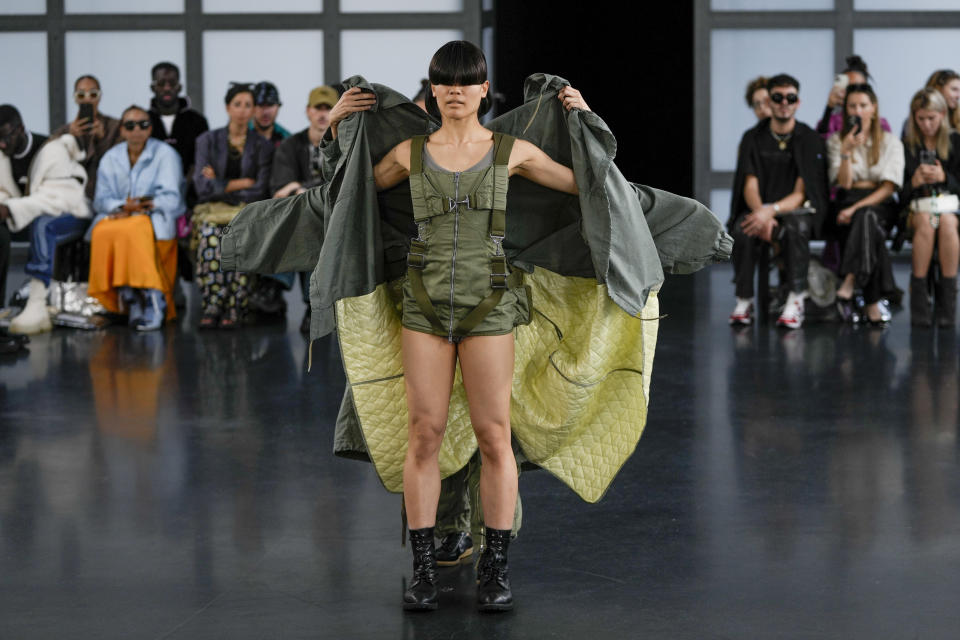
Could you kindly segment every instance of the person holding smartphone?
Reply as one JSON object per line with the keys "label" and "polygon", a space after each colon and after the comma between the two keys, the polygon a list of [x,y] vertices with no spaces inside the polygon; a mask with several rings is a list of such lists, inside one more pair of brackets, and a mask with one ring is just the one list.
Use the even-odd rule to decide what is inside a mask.
{"label": "person holding smartphone", "polygon": [[99,106],[102,96],[99,80],[91,75],[84,75],[75,80],[73,97],[78,107],[77,116],[70,122],[62,126],[52,134],[53,138],[69,133],[75,137],[86,154],[82,163],[87,173],[86,195],[91,201],[95,197],[97,174],[99,163],[106,152],[121,141],[119,128],[120,121],[99,111]]}
{"label": "person holding smartphone", "polygon": [[862,319],[874,326],[889,323],[890,315],[880,304],[880,299],[897,294],[889,254],[885,241],[898,218],[899,208],[892,197],[903,181],[904,155],[902,142],[881,126],[877,96],[869,84],[851,84],[847,89],[844,102],[844,127],[827,140],[829,181],[837,190],[833,211],[827,218],[832,234],[841,246],[840,275],[843,281],[837,292],[838,310],[843,320],[857,322],[862,318],[859,311],[854,309],[853,300],[856,287],[862,289],[865,306]]}
{"label": "person holding smartphone", "polygon": [[96,216],[88,236],[91,243],[91,254],[88,293],[112,312],[126,314],[131,328],[142,331],[159,329],[165,320],[176,317],[172,296],[177,264],[176,219],[185,211],[184,182],[180,157],[172,146],[152,137],[152,123],[147,109],[133,105],[124,110],[121,120],[122,142],[108,151],[101,160],[94,209]]}
{"label": "person holding smartphone", "polygon": [[915,93],[910,104],[910,114],[904,138],[905,166],[900,200],[908,209],[908,227],[913,230],[912,271],[910,289],[910,303],[911,323],[916,326],[930,327],[934,320],[927,281],[935,243],[938,247],[940,277],[935,285],[936,323],[942,327],[953,327],[955,323],[958,263],[960,256],[960,236],[958,232],[957,211],[960,206],[960,134],[949,129],[949,104],[937,88],[927,88]]}

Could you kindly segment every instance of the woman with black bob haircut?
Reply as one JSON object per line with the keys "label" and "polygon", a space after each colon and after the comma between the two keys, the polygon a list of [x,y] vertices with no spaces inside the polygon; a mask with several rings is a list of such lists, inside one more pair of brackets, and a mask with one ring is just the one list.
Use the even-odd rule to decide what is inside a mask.
{"label": "woman with black bob haircut", "polygon": [[[510,407],[514,357],[514,327],[527,321],[529,306],[520,271],[509,268],[502,249],[503,222],[491,201],[471,203],[471,195],[494,189],[506,193],[508,176],[518,175],[546,187],[570,194],[579,193],[572,169],[556,162],[533,144],[485,129],[478,118],[490,108],[486,61],[482,50],[467,41],[451,41],[439,49],[430,61],[426,109],[442,122],[438,131],[399,142],[374,168],[376,186],[381,192],[409,179],[418,234],[412,241],[408,273],[403,292],[402,355],[409,419],[409,438],[403,473],[404,501],[414,557],[414,576],[404,595],[404,609],[436,609],[437,592],[434,528],[441,482],[438,456],[446,425],[451,390],[458,360],[482,460],[480,490],[487,543],[478,565],[478,605],[481,610],[510,610],[513,602],[507,570],[507,556],[518,488],[517,466],[511,444]],[[338,124],[347,114],[370,108],[373,98],[355,88],[348,91],[331,113],[331,134],[336,137]],[[567,109],[589,109],[577,90],[567,86],[557,95]]]}

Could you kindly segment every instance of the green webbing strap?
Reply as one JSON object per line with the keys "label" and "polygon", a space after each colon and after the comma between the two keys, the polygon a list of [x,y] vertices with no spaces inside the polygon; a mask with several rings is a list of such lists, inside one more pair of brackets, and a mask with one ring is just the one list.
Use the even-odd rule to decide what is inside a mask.
{"label": "green webbing strap", "polygon": [[457,337],[464,337],[478,325],[482,322],[485,317],[499,304],[505,291],[509,288],[515,288],[523,285],[523,275],[521,270],[515,270],[506,279],[506,286],[503,288],[495,288],[492,293],[485,298],[472,310],[464,317],[454,330],[453,334]]}
{"label": "green webbing strap", "polygon": [[408,278],[416,301],[421,311],[433,327],[440,333],[445,333],[446,329],[441,322],[423,284],[421,268],[416,268],[411,266],[407,271]]}
{"label": "green webbing strap", "polygon": [[411,137],[410,175],[414,175],[422,173],[422,159],[426,136],[419,135]]}
{"label": "green webbing strap", "polygon": [[[495,143],[496,147],[494,165],[494,194],[496,194],[497,170],[504,171],[508,171],[509,160],[513,145],[516,139],[514,137],[498,133],[494,133]],[[504,209],[499,209],[494,206],[491,213],[490,224],[490,235],[499,238],[504,238],[506,230],[506,213]]]}
{"label": "green webbing strap", "polygon": [[516,138],[500,133],[494,133],[496,148],[494,164],[502,166],[509,164],[509,158]]}

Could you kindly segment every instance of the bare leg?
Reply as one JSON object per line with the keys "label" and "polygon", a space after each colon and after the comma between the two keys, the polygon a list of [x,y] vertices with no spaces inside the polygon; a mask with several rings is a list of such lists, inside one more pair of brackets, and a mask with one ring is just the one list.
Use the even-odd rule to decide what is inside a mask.
{"label": "bare leg", "polygon": [[855,279],[855,275],[851,273],[846,275],[837,291],[837,296],[847,299],[851,298],[854,291]]}
{"label": "bare leg", "polygon": [[514,360],[514,339],[512,333],[500,336],[478,336],[464,339],[458,349],[464,385],[470,409],[471,420],[478,442],[482,460],[480,490],[485,526],[508,531],[512,526],[517,498],[518,484],[516,462],[511,445],[510,406]]}
{"label": "bare leg", "polygon": [[938,231],[939,245],[939,260],[941,267],[941,272],[944,277],[951,278],[956,276],[958,272],[958,260],[960,260],[960,235],[958,235],[958,220],[956,214],[943,214],[940,218],[940,223]]}
{"label": "bare leg", "polygon": [[409,330],[404,328],[402,332],[402,358],[409,416],[408,429],[408,448],[403,471],[405,506],[410,530],[434,526],[440,491],[440,477],[438,456],[446,425],[451,390],[455,372],[456,347],[441,337]]}
{"label": "bare leg", "polygon": [[913,277],[918,278],[927,278],[927,272],[930,268],[930,260],[933,256],[933,229],[930,225],[930,215],[926,213],[913,213],[913,249],[912,253],[913,269]]}

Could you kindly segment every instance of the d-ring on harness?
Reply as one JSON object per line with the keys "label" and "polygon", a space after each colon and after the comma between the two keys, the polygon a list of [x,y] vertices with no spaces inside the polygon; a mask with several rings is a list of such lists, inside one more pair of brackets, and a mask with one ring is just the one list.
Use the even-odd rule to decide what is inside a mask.
{"label": "d-ring on harness", "polygon": [[[411,240],[407,261],[407,275],[416,302],[424,316],[439,334],[447,334],[450,340],[466,337],[499,304],[506,290],[523,285],[523,273],[517,269],[510,273],[502,247],[506,229],[506,190],[509,158],[515,138],[494,132],[495,157],[493,167],[493,189],[482,179],[474,192],[463,196],[438,198],[423,171],[423,154],[426,136],[414,136],[411,143],[410,183],[415,219],[419,229],[418,237]],[[465,209],[470,211],[485,207],[490,204],[489,236],[495,248],[490,258],[489,284],[491,292],[452,329],[443,326],[423,282],[423,270],[426,265],[427,242],[423,237],[424,226],[430,218],[439,215],[459,215]],[[494,192],[492,200],[480,193],[485,190]],[[456,260],[454,252],[453,267],[455,271]],[[451,288],[455,284],[451,276]]]}

